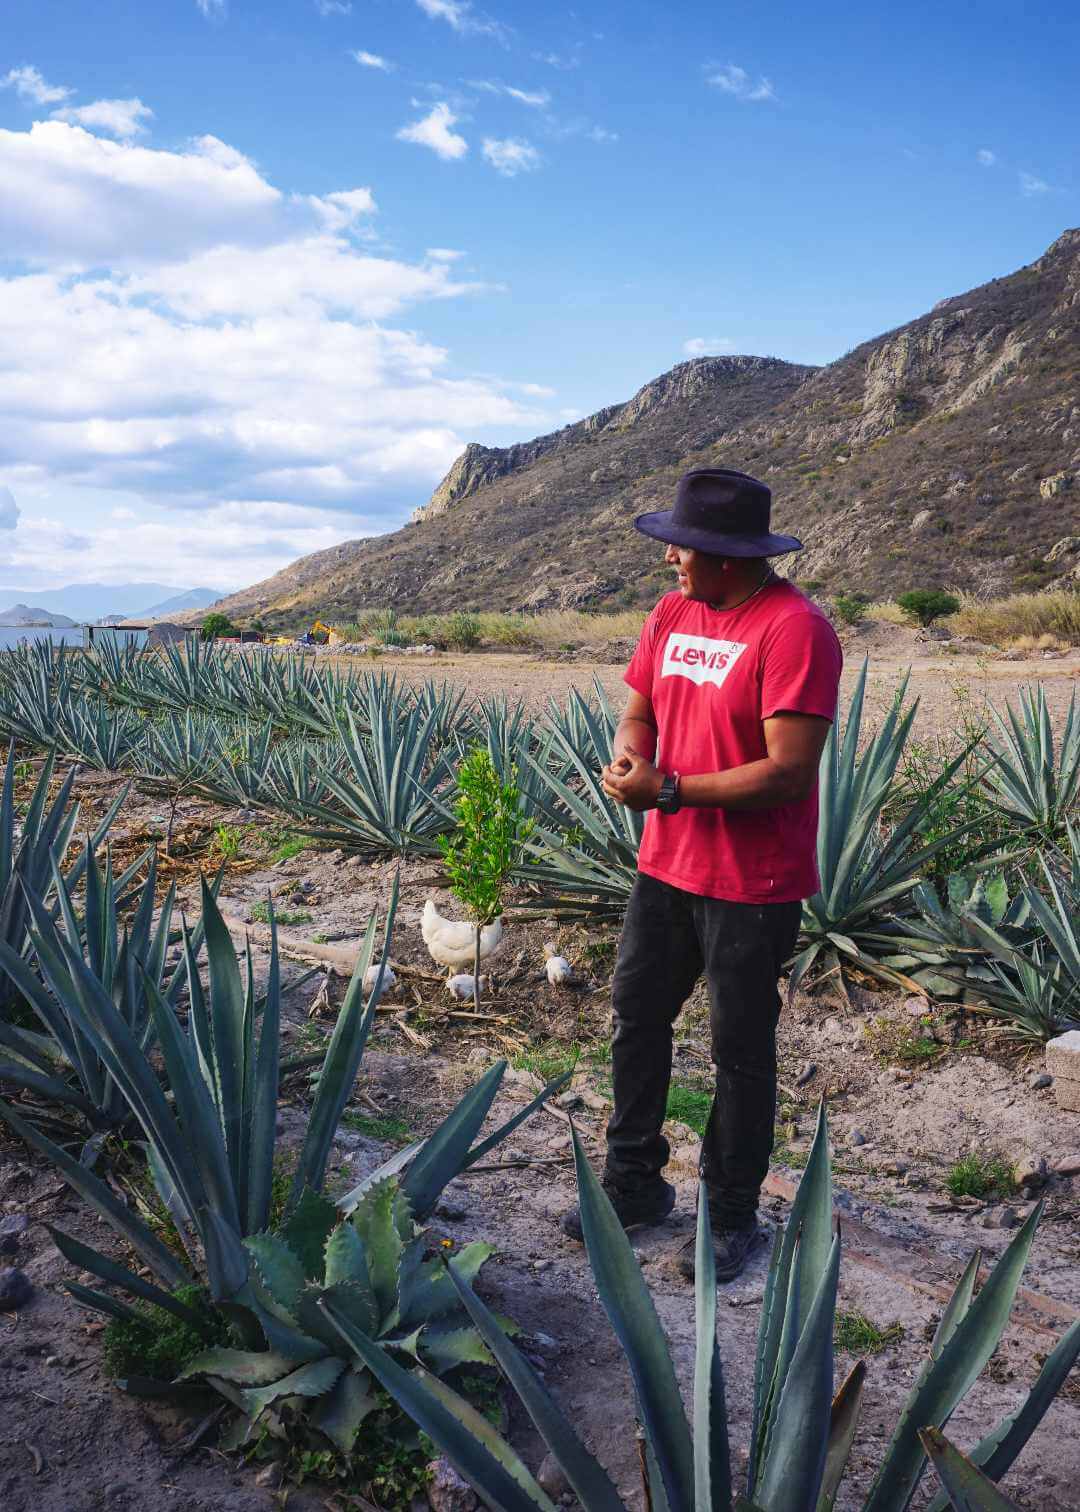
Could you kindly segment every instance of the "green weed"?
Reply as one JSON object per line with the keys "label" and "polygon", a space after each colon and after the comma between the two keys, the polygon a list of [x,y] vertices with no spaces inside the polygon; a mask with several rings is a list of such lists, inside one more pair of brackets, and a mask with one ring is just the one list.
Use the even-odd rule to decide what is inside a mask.
{"label": "green weed", "polygon": [[666,1109],[666,1117],[685,1124],[696,1132],[699,1136],[704,1134],[713,1101],[712,1091],[673,1081],[669,1088]]}
{"label": "green weed", "polygon": [[402,1119],[391,1117],[371,1117],[348,1110],[342,1116],[340,1122],[345,1127],[375,1139],[407,1143],[411,1137],[412,1132],[408,1124]]}
{"label": "green weed", "polygon": [[213,849],[222,860],[227,861],[234,860],[239,854],[243,838],[243,831],[240,827],[221,824],[216,827],[214,836]]}
{"label": "green weed", "polygon": [[[310,912],[303,910],[275,910],[275,919],[277,924],[286,926],[310,922],[313,917]],[[253,921],[265,924],[269,923],[269,905],[264,901],[253,905],[251,909],[251,917]]]}
{"label": "green weed", "polygon": [[865,1315],[856,1310],[836,1312],[834,1329],[834,1341],[836,1348],[853,1355],[863,1356],[880,1353],[887,1348],[902,1341],[905,1328],[897,1321],[880,1328]]}
{"label": "green weed", "polygon": [[973,1153],[960,1159],[947,1171],[944,1184],[952,1195],[978,1198],[993,1197],[1008,1197],[1016,1191],[1016,1185],[1013,1167],[1001,1155]]}
{"label": "green weed", "polygon": [[136,1307],[139,1319],[112,1319],[103,1333],[105,1371],[113,1380],[135,1375],[148,1376],[156,1380],[171,1381],[201,1352],[211,1345],[230,1343],[231,1329],[226,1319],[210,1305],[204,1291],[197,1286],[185,1286],[173,1292],[176,1298],[197,1312],[205,1321],[200,1329],[151,1304]]}

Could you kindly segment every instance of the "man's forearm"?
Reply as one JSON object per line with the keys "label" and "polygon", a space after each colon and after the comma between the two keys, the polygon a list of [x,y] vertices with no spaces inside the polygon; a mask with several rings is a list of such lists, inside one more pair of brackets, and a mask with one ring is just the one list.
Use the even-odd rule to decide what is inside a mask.
{"label": "man's forearm", "polygon": [[617,726],[613,741],[613,759],[618,760],[628,749],[652,762],[655,756],[657,741],[657,732],[655,727],[647,721],[634,718],[623,717]]}
{"label": "man's forearm", "polygon": [[774,808],[807,797],[812,790],[815,772],[793,767],[784,767],[767,757],[721,772],[691,775],[680,778],[679,796],[685,807],[748,810]]}

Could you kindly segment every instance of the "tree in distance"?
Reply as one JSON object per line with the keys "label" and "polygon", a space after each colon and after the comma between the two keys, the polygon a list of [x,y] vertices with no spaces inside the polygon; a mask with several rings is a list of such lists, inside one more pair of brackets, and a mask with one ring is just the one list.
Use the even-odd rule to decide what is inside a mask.
{"label": "tree in distance", "polygon": [[897,596],[896,601],[900,608],[924,627],[929,626],[935,619],[958,611],[960,607],[960,600],[954,595],[939,589],[912,589]]}

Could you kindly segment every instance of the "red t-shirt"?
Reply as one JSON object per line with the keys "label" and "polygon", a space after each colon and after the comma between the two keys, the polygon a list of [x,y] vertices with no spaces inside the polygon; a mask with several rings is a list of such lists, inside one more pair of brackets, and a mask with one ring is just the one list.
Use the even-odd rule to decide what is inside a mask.
{"label": "red t-shirt", "polygon": [[[624,680],[651,701],[659,733],[657,764],[662,771],[684,776],[722,771],[767,757],[762,721],[784,710],[835,719],[842,656],[839,641],[826,615],[790,583],[779,579],[731,610],[718,610],[675,591],[664,596],[649,615]],[[639,870],[688,892],[735,902],[756,904],[806,899],[819,889],[816,859],[818,799],[817,786],[808,798],[766,810],[685,808],[670,816],[648,811],[639,853]]]}

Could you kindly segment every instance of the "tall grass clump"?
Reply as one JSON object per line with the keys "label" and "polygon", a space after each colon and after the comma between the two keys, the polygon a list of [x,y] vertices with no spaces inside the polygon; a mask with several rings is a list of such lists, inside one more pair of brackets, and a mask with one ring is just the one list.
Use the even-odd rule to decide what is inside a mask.
{"label": "tall grass clump", "polygon": [[996,645],[1008,646],[1027,636],[1035,643],[1040,637],[1049,636],[1070,645],[1080,645],[1080,590],[1062,590],[1016,594],[1004,599],[987,602],[980,601],[969,594],[961,594],[961,607],[944,622],[954,632]]}

